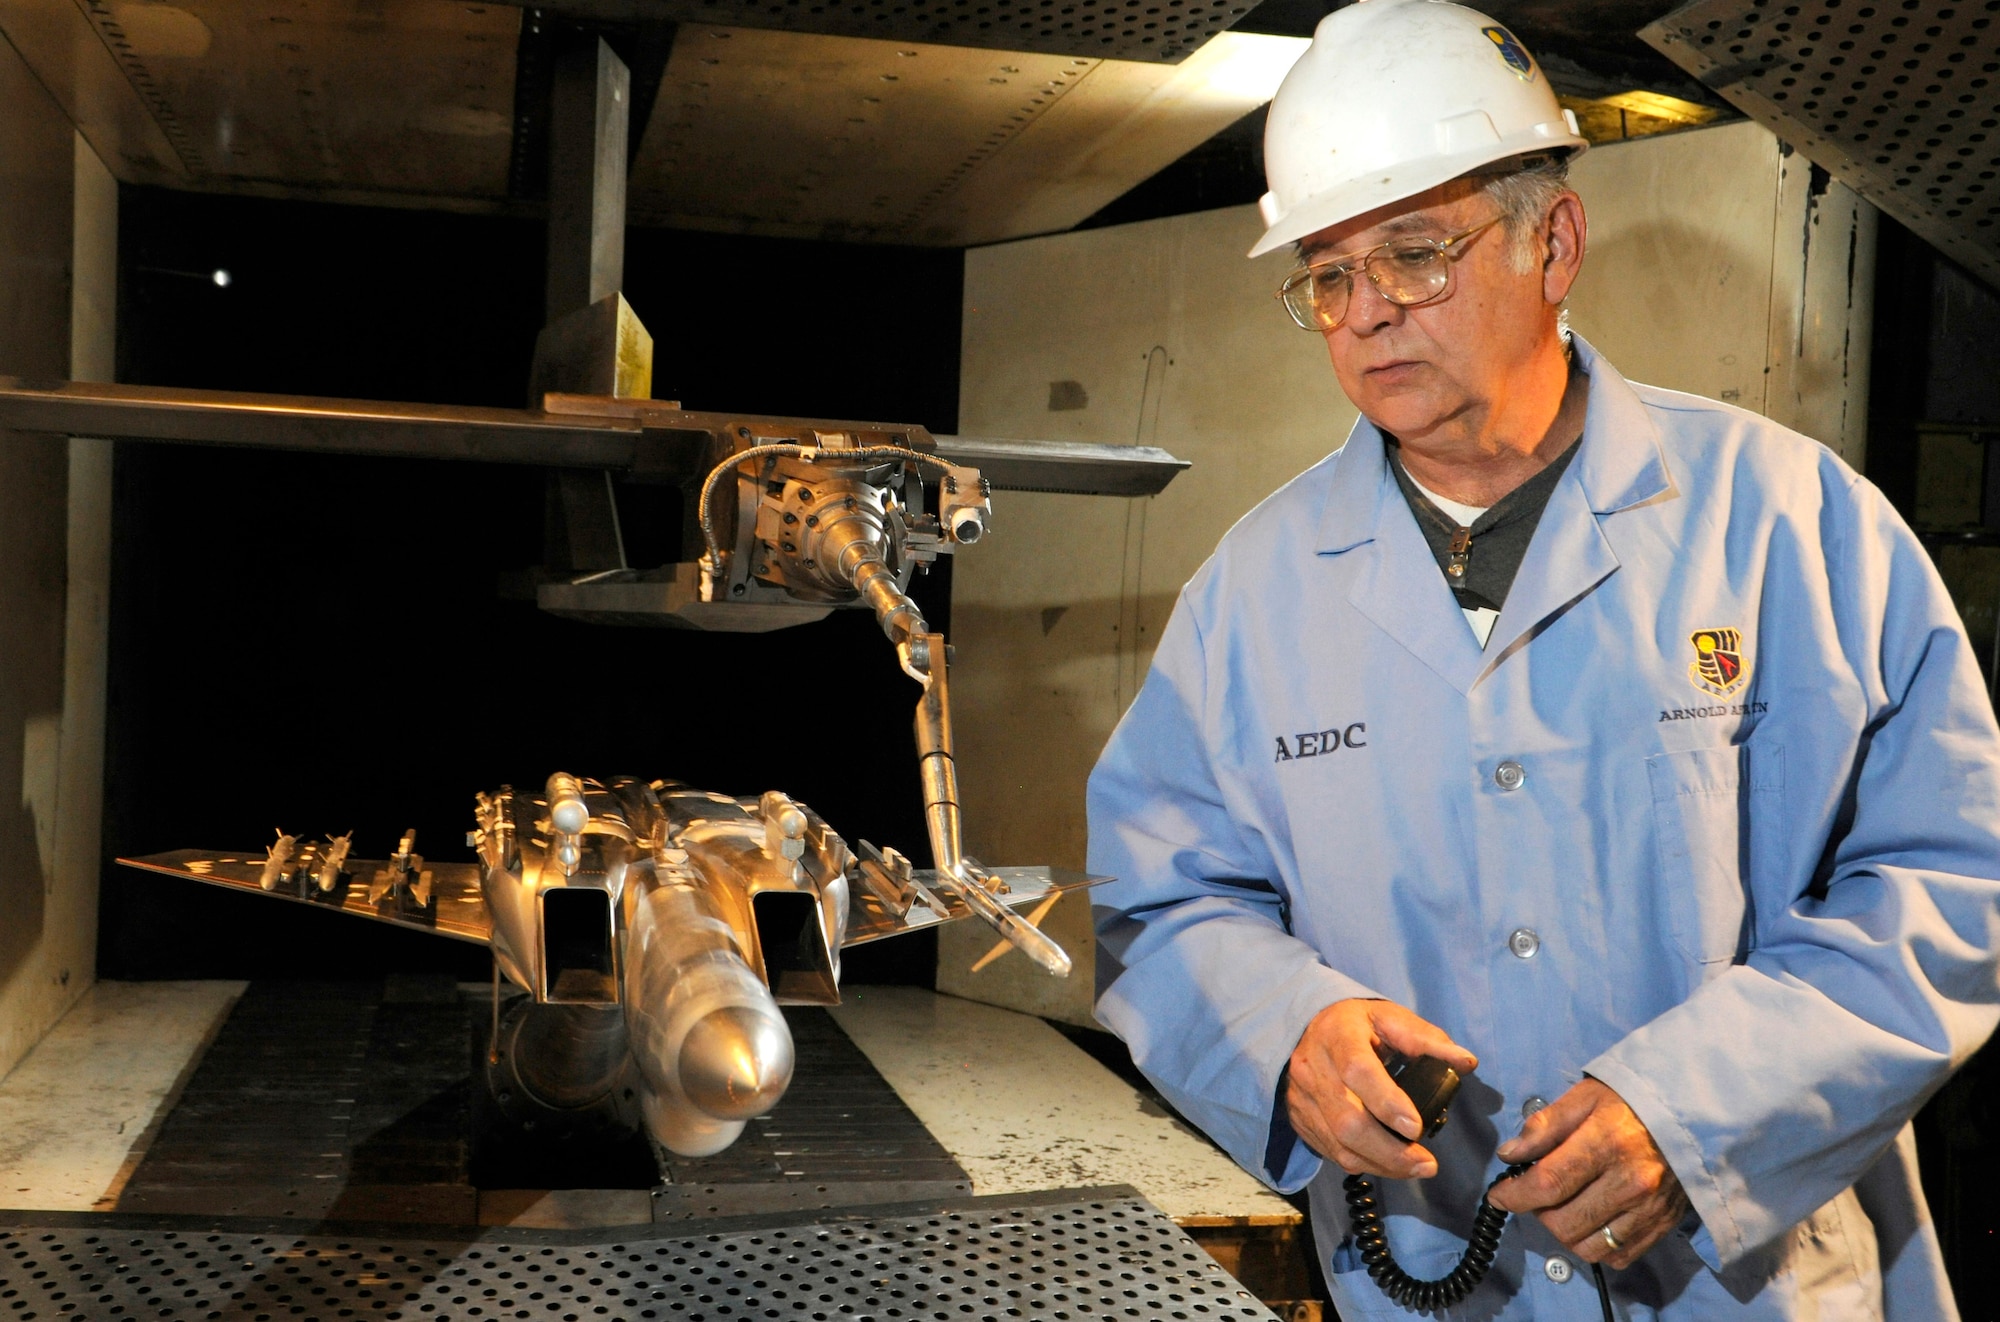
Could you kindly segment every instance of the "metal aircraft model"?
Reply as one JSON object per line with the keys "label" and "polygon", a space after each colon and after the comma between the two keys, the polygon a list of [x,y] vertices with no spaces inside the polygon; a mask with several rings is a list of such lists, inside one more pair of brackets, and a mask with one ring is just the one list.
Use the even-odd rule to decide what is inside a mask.
{"label": "metal aircraft model", "polygon": [[[508,787],[477,795],[470,844],[477,863],[426,862],[408,832],[387,861],[350,858],[352,833],[315,843],[282,832],[263,854],[184,850],[121,861],[128,865],[344,911],[490,946],[495,966],[493,1021],[484,1078],[487,1099],[509,1126],[644,1132],[665,1149],[688,1157],[718,1153],[781,1098],[791,1078],[795,1053],[780,1004],[837,1005],[842,948],[975,915],[1052,975],[1067,975],[1069,957],[1016,909],[1099,879],[1042,868],[986,868],[963,851],[947,682],[949,650],[905,590],[918,565],[982,537],[990,515],[989,486],[977,469],[939,459],[922,437],[823,424],[794,426],[782,438],[746,433],[696,488],[704,549],[692,575],[663,583],[694,627],[731,627],[717,618],[741,611],[762,629],[755,612],[870,608],[921,692],[915,723],[933,871],[917,871],[895,850],[847,842],[809,808],[774,790],[750,799],[706,792],[672,781],[551,775],[539,794]],[[939,510],[926,513],[921,475],[936,476]],[[501,976],[527,993],[504,1001]]]}

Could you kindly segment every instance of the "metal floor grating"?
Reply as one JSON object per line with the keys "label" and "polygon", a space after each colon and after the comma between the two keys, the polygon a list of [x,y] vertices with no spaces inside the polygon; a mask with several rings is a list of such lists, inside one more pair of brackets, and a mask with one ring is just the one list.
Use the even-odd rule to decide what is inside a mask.
{"label": "metal floor grating", "polygon": [[710,1158],[671,1157],[662,1171],[640,1137],[613,1149],[577,1154],[544,1141],[501,1144],[474,1163],[468,1112],[471,1032],[483,1042],[486,992],[464,996],[450,979],[404,977],[380,983],[253,982],[221,1029],[120,1193],[118,1212],[469,1224],[483,1219],[480,1189],[644,1189],[666,1176],[652,1201],[657,1220],[788,1212],[805,1217],[829,1206],[902,1202],[971,1193],[966,1174],[822,1008],[787,1007],[798,1067],[796,1082],[773,1111],[752,1123],[735,1145]]}
{"label": "metal floor grating", "polygon": [[215,1037],[119,1195],[119,1212],[275,1216],[353,1220],[418,1218],[445,1225],[475,1221],[475,1192],[467,1178],[467,1080],[470,1069],[470,1011],[450,978],[403,978],[367,983],[261,981],[251,984]]}
{"label": "metal floor grating", "polygon": [[2000,0],[1696,0],[1646,28],[1641,36],[1701,81],[1873,203],[1989,281],[2000,282]]}
{"label": "metal floor grating", "polygon": [[294,1319],[520,1319],[577,1322],[617,1319],[748,1320],[1000,1322],[1015,1318],[1266,1320],[1274,1318],[1161,1212],[1123,1187],[880,1208],[852,1216],[738,1218],[688,1235],[648,1226],[588,1234],[511,1229],[406,1235],[393,1230],[201,1219],[23,1212],[0,1213],[0,1319],[202,1319],[208,1322],[290,1322]]}

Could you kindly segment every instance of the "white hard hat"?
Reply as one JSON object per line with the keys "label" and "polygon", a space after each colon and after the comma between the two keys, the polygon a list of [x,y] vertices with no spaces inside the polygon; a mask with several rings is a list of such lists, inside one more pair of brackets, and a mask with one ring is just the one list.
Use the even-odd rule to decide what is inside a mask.
{"label": "white hard hat", "polygon": [[1442,0],[1361,0],[1329,15],[1318,24],[1310,46],[1285,77],[1270,106],[1264,140],[1268,187],[1259,205],[1269,230],[1249,253],[1253,258],[1381,206],[1413,196],[1448,180],[1509,157],[1540,151],[1582,152],[1587,146],[1570,111],[1560,108],[1538,64],[1508,29],[1474,10]]}

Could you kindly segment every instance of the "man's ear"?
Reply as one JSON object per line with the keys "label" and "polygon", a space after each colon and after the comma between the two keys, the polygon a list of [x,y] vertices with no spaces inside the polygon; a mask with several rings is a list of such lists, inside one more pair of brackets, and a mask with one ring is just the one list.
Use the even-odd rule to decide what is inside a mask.
{"label": "man's ear", "polygon": [[1565,191],[1553,205],[1544,220],[1543,297],[1550,306],[1559,306],[1568,296],[1580,271],[1587,238],[1587,222],[1581,199],[1572,191]]}

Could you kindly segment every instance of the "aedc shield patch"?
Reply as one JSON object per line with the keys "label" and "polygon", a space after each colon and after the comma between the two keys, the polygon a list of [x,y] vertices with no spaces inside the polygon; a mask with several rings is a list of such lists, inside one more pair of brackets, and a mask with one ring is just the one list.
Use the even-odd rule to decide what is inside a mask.
{"label": "aedc shield patch", "polygon": [[1698,629],[1689,636],[1696,657],[1689,667],[1690,680],[1698,688],[1718,696],[1731,696],[1747,679],[1750,667],[1742,649],[1740,631],[1735,628]]}

